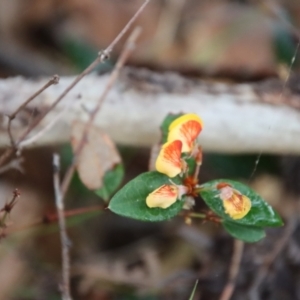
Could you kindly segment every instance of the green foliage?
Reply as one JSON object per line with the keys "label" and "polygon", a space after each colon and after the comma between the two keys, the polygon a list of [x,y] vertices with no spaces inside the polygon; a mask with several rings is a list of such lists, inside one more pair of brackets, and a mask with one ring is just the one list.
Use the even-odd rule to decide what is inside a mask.
{"label": "green foliage", "polygon": [[291,63],[292,59],[296,52],[296,43],[294,42],[292,34],[285,28],[281,26],[274,26],[273,29],[273,39],[274,51],[278,61],[282,63],[284,63],[289,66]]}
{"label": "green foliage", "polygon": [[[146,204],[146,199],[148,195],[156,189],[165,184],[170,184],[170,179],[165,175],[155,171],[143,173],[128,183],[114,195],[109,204],[109,209],[117,214],[127,217],[143,221],[161,221],[169,219],[177,215],[181,211],[184,201],[177,201],[168,208],[164,209],[160,208],[149,208]],[[173,177],[172,181],[179,184],[181,179]]]}
{"label": "green foliage", "polygon": [[204,163],[206,170],[212,170],[213,175],[217,178],[243,178],[248,179],[252,174],[258,158],[259,158],[259,164],[255,168],[255,175],[260,174],[266,172],[273,174],[279,174],[280,170],[278,163],[278,157],[271,155],[265,155],[267,154],[260,155],[244,154],[226,154],[206,153]]}
{"label": "green foliage", "polygon": [[[271,206],[267,203],[257,194],[251,189],[247,186],[241,183],[235,181],[223,179],[217,179],[219,180],[214,180],[201,185],[200,188],[200,194],[203,199],[210,209],[225,220],[232,221],[239,224],[246,225],[262,227],[274,227],[284,225],[279,215],[275,212]],[[220,183],[227,183],[242,194],[246,196],[250,199],[252,204],[251,209],[247,215],[243,219],[234,220],[226,213],[223,206],[223,201],[219,198],[220,191],[215,187]]]}
{"label": "green foliage", "polygon": [[96,194],[102,198],[107,202],[110,198],[111,196],[117,189],[121,183],[123,179],[124,175],[124,169],[123,164],[117,164],[113,169],[106,172],[103,179],[103,185],[100,189],[95,191]]}
{"label": "green foliage", "polygon": [[[264,201],[260,196],[244,184],[230,180],[220,179],[205,183],[199,188],[199,193],[210,209],[222,218],[222,224],[227,232],[233,236],[246,242],[255,242],[265,237],[264,227],[271,227],[282,226],[283,223],[280,217],[269,204]],[[251,209],[246,215],[246,216],[240,219],[233,219],[225,212],[222,199],[219,197],[220,191],[215,187],[220,183],[228,183],[231,187],[247,197],[251,200]]]}
{"label": "green foliage", "polygon": [[194,297],[198,283],[198,279],[195,284],[191,294],[189,298],[189,300],[193,300],[194,298]]}
{"label": "green foliage", "polygon": [[235,238],[238,239],[251,243],[252,242],[256,242],[260,240],[265,237],[265,231],[261,227],[249,226],[243,226],[243,225],[228,221],[223,221],[222,225],[227,232]]}
{"label": "green foliage", "polygon": [[[143,221],[163,221],[171,218],[177,215],[183,208],[184,200],[178,200],[169,207],[164,209],[159,207],[149,208],[145,202],[150,193],[166,184],[188,185],[184,190],[188,196],[193,196],[198,193],[210,209],[217,215],[218,219],[214,216],[210,219],[210,215],[192,213],[191,217],[195,216],[203,218],[221,223],[226,231],[235,238],[248,242],[256,242],[265,237],[265,227],[271,227],[282,226],[283,222],[277,212],[255,192],[247,186],[241,183],[235,181],[223,179],[215,180],[199,185],[191,180],[197,173],[196,166],[196,159],[197,155],[202,155],[201,152],[193,152],[189,153],[181,153],[181,159],[185,161],[188,165],[188,173],[183,167],[181,175],[171,179],[166,175],[156,171],[144,173],[135,178],[127,184],[113,196],[109,204],[109,209],[115,213],[123,216]],[[124,173],[123,166],[119,165],[104,176],[104,187],[95,192],[107,201],[118,186],[122,180]],[[225,212],[224,204],[232,203],[233,199],[239,199],[244,202],[251,209],[243,216],[240,215],[238,219],[233,219],[232,216]],[[162,136],[162,143],[166,142],[168,137],[170,124],[183,114],[168,115],[164,120],[161,126]],[[221,183],[225,187],[229,187],[229,194],[228,201],[224,202],[224,194],[221,200],[220,195],[221,191],[228,192],[217,186]],[[197,151],[202,150],[195,144]],[[193,298],[194,292],[193,292],[190,299]],[[161,195],[163,200],[165,195]]]}
{"label": "green foliage", "polygon": [[188,175],[192,176],[194,174],[196,167],[196,163],[194,158],[186,158],[185,160],[188,166]]}
{"label": "green foliage", "polygon": [[[99,50],[91,45],[81,40],[70,38],[64,38],[62,42],[62,47],[67,56],[77,69],[83,71],[96,57]],[[111,70],[113,66],[110,61],[106,61],[96,66],[96,70],[100,72],[107,72]]]}

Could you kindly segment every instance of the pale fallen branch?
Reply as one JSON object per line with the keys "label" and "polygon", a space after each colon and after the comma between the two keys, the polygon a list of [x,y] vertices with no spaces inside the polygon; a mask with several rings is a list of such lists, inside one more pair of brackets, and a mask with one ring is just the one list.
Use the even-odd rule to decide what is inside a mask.
{"label": "pale fallen branch", "polygon": [[[192,112],[199,114],[204,119],[204,128],[200,138],[204,151],[209,151],[235,153],[253,153],[257,152],[285,154],[291,153],[300,154],[300,96],[292,91],[287,87],[283,90],[283,84],[279,81],[250,84],[230,84],[188,79],[173,73],[167,73],[161,74],[142,69],[126,68],[121,71],[116,84],[111,90],[94,122],[105,130],[117,143],[138,146],[149,146],[158,141],[160,136],[159,127],[167,113]],[[33,133],[41,130],[70,102],[74,103],[64,116],[50,131],[39,139],[36,145],[43,145],[64,143],[69,141],[70,124],[75,119],[87,120],[89,116],[82,108],[82,104],[87,110],[92,111],[97,104],[100,95],[106,87],[110,74],[98,75],[94,73],[87,76],[85,80],[78,83],[65,98],[39,125]],[[46,79],[34,80],[27,80],[21,77],[0,80],[0,113],[8,114],[15,110],[28,95],[28,98]],[[47,90],[30,103],[29,109],[40,112],[47,109],[62,91],[73,81],[75,77],[62,77],[59,84]],[[9,142],[4,119],[0,133],[0,146],[6,146]],[[29,121],[23,117],[19,123],[15,119],[13,131],[17,135]]]}

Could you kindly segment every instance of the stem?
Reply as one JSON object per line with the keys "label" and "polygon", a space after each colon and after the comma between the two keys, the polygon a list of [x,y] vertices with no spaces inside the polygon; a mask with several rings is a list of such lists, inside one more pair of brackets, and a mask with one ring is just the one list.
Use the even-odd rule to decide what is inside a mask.
{"label": "stem", "polygon": [[[41,218],[38,219],[28,224],[17,227],[15,227],[11,228],[8,232],[9,235],[12,234],[25,230],[41,225],[46,224],[52,224],[58,220],[58,216],[56,214],[52,214],[50,215],[46,215],[45,217]],[[106,208],[102,205],[94,205],[96,206],[78,208],[66,211],[64,213],[65,218],[81,215],[91,212],[99,210],[100,211],[102,211]]]}
{"label": "stem", "polygon": [[[76,77],[73,81],[56,99],[48,108],[46,111],[37,117],[23,133],[16,142],[15,142],[11,132],[10,126],[11,128],[11,120],[8,125],[8,132],[12,145],[12,147],[7,148],[4,153],[0,157],[0,167],[13,155],[15,151],[22,143],[27,137],[31,131],[36,128],[49,112],[53,110],[58,104],[68,93],[72,89],[89,73],[99,64],[107,60],[114,47],[120,40],[130,28],[139,15],[140,15],[147,5],[151,0],[145,0],[143,4],[136,12],[124,27],[118,35],[104,51],[100,51],[96,59],[80,74]],[[36,97],[38,92],[39,93],[45,89],[43,88],[30,97],[22,106],[23,109],[32,99],[32,97]]]}
{"label": "stem", "polygon": [[205,219],[206,217],[206,215],[205,214],[197,213],[190,213],[189,212],[188,217],[197,218]]}
{"label": "stem", "polygon": [[108,82],[96,106],[92,112],[91,112],[89,121],[87,122],[82,134],[82,137],[77,148],[74,152],[74,157],[73,162],[67,170],[62,183],[61,187],[62,195],[65,195],[69,186],[71,180],[76,168],[77,159],[82,151],[86,141],[86,137],[90,128],[93,124],[96,117],[104,101],[112,87],[119,75],[121,69],[127,60],[129,56],[133,50],[135,46],[135,42],[141,32],[141,28],[137,27],[131,34],[128,39],[122,52],[116,64],[114,69],[110,75]]}
{"label": "stem", "polygon": [[243,252],[244,246],[244,242],[235,239],[234,242],[234,248],[231,260],[229,271],[228,281],[222,292],[221,296],[220,296],[219,300],[230,300],[235,288],[238,275],[240,268]]}
{"label": "stem", "polygon": [[9,117],[8,126],[7,128],[10,139],[11,145],[12,147],[16,147],[16,144],[13,137],[11,130],[11,126],[12,122],[20,111],[25,108],[28,104],[49,87],[52,85],[58,84],[59,82],[59,77],[58,75],[54,75],[46,84],[32,95],[15,110],[12,114],[7,117]]}
{"label": "stem", "polygon": [[54,169],[53,176],[55,196],[55,202],[57,209],[61,240],[62,250],[62,296],[63,300],[72,300],[70,292],[70,267],[69,248],[70,242],[66,230],[66,225],[64,213],[64,206],[63,199],[60,188],[59,171],[60,173],[60,158],[58,154],[54,154],[53,159],[53,165]]}

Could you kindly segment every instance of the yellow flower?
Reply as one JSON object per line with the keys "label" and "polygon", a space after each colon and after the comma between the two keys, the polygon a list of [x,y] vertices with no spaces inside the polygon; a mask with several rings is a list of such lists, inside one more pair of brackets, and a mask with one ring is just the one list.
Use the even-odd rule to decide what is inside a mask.
{"label": "yellow flower", "polygon": [[177,199],[181,199],[184,194],[187,194],[188,190],[189,189],[185,186],[172,184],[174,185],[168,185],[164,184],[158,188],[148,195],[146,199],[146,203],[149,208],[159,207],[165,209],[169,207],[176,202]]}
{"label": "yellow flower", "polygon": [[179,140],[173,140],[175,141],[168,142],[162,146],[162,148],[157,158],[156,163],[156,167],[157,171],[162,173],[166,175],[171,178],[176,176],[181,173],[184,164],[181,158],[182,142]]}
{"label": "yellow flower", "polygon": [[178,195],[178,188],[174,185],[163,185],[151,193],[150,193],[146,199],[146,203],[148,207],[152,208],[157,207],[163,208],[167,208],[176,202]]}
{"label": "yellow flower", "polygon": [[170,124],[169,129],[168,138],[168,142],[171,142],[175,140],[180,140],[182,143],[182,152],[191,152],[193,149],[194,143],[197,137],[200,133],[203,127],[203,121],[195,114],[186,114],[176,119]]}
{"label": "yellow flower", "polygon": [[221,191],[220,192],[219,196],[223,202],[223,204],[225,211],[231,218],[236,220],[244,218],[247,215],[251,208],[251,200],[246,196],[242,194],[238,191],[232,188],[229,184],[225,183],[220,183],[217,185],[217,189]]}

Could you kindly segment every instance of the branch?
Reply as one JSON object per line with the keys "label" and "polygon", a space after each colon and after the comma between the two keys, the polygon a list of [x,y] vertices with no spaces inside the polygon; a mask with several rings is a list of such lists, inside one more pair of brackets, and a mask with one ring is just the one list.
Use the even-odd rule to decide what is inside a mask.
{"label": "branch", "polygon": [[76,167],[78,157],[82,151],[86,141],[86,137],[98,114],[109,92],[117,79],[122,68],[129,56],[135,48],[135,44],[136,40],[140,34],[141,30],[141,27],[136,27],[131,34],[128,39],[115,66],[111,73],[108,81],[106,87],[100,97],[94,109],[91,111],[88,122],[87,122],[82,134],[82,138],[76,150],[75,150],[73,162],[68,169],[64,177],[61,188],[63,197],[67,191]]}
{"label": "branch", "polygon": [[55,202],[57,210],[59,225],[61,241],[62,253],[62,296],[63,300],[72,300],[70,292],[70,269],[69,248],[70,242],[67,235],[66,229],[66,225],[64,211],[64,207],[63,198],[60,189],[60,181],[59,177],[60,167],[60,158],[58,154],[54,154],[53,159],[53,170],[54,168],[53,174],[54,186],[55,198]]}
{"label": "branch", "polygon": [[[287,86],[283,91],[283,83],[278,80],[264,82],[253,84],[230,84],[188,79],[173,73],[160,74],[142,69],[126,68],[121,71],[116,84],[111,90],[94,122],[105,130],[117,143],[138,146],[149,146],[159,141],[160,132],[159,127],[163,119],[168,113],[191,112],[199,114],[204,120],[204,129],[199,138],[205,152],[209,151],[233,153],[255,153],[260,152],[282,154],[300,154],[300,96]],[[69,141],[70,123],[76,119],[87,120],[87,114],[82,108],[83,104],[89,111],[93,111],[99,100],[99,95],[107,86],[109,74],[99,76],[94,73],[89,75],[75,87],[57,107],[46,116],[33,133],[40,131],[56,117],[69,103],[73,103],[55,127],[42,137],[36,145],[58,144]],[[43,83],[39,81],[32,81],[19,77],[0,80],[0,112],[8,114],[21,104],[25,97]],[[59,85],[46,90],[43,94],[37,97],[39,105],[30,102],[29,107],[41,111],[52,105],[61,91],[73,81],[75,77],[61,77]],[[3,129],[0,133],[0,147],[8,144],[7,133]],[[15,132],[23,130],[24,124],[17,124],[17,120],[13,123]]]}
{"label": "branch", "polygon": [[244,245],[245,244],[241,241],[236,239],[234,241],[234,248],[231,260],[229,271],[228,281],[222,292],[221,296],[220,296],[219,300],[230,300],[234,291],[239,271],[243,253]]}
{"label": "branch", "polygon": [[16,118],[17,114],[21,111],[33,100],[45,90],[49,87],[54,84],[58,84],[59,82],[59,77],[58,75],[54,75],[48,82],[36,92],[32,95],[23,103],[11,114],[7,117],[9,118],[8,122],[8,126],[7,130],[10,138],[11,146],[14,147],[15,147],[15,142],[11,131],[11,127],[12,121]]}
{"label": "branch", "polygon": [[[117,36],[105,50],[99,52],[97,58],[82,72],[71,81],[64,89],[60,91],[55,100],[35,118],[30,122],[28,127],[21,133],[17,141],[15,143],[11,130],[11,125],[12,121],[15,117],[15,115],[11,116],[13,113],[9,114],[8,131],[11,143],[13,146],[6,149],[6,150],[0,157],[0,167],[13,155],[15,149],[17,151],[20,145],[28,136],[45,118],[50,112],[52,112],[71,90],[88,74],[99,64],[107,60],[114,47],[126,33],[135,21],[145,8],[150,1],[151,0],[144,0],[144,2],[141,6],[136,12],[130,19],[121,31]],[[41,89],[33,95],[29,96],[29,99],[22,103],[18,109],[17,107],[15,114],[17,114],[21,109],[26,107],[30,102],[49,86],[49,84],[46,83],[44,88]],[[53,83],[50,84],[56,83],[58,78],[53,77]]]}

